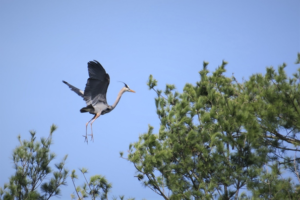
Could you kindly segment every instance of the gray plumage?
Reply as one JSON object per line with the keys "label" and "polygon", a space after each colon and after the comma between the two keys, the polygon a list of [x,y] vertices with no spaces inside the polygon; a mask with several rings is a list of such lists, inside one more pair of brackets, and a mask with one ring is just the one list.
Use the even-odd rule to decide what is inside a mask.
{"label": "gray plumage", "polygon": [[70,87],[70,89],[83,98],[84,96],[84,92],[81,90],[69,84],[68,82],[64,81],[62,82],[64,83]]}
{"label": "gray plumage", "polygon": [[[129,88],[127,84],[123,83],[126,85],[120,91],[114,104],[110,106],[107,103],[106,95],[107,91],[110,81],[110,77],[102,66],[98,61],[95,60],[88,62],[88,71],[89,75],[84,92],[65,81],[62,82],[68,85],[70,89],[83,98],[86,102],[87,106],[80,109],[80,113],[88,112],[95,115],[89,122],[86,123],[86,135],[84,136],[87,142],[87,127],[90,121],[91,123],[91,130],[92,128],[92,123],[101,115],[108,113],[114,109],[118,103],[121,97],[124,92],[136,92]],[[91,132],[92,140],[93,138],[93,132]]]}

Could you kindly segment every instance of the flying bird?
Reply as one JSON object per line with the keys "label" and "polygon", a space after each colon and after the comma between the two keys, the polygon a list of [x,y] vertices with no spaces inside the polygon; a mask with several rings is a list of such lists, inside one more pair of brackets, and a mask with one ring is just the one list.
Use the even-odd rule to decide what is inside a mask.
{"label": "flying bird", "polygon": [[128,85],[124,83],[125,86],[119,91],[117,98],[113,105],[108,105],[106,97],[107,89],[109,85],[110,81],[110,77],[102,66],[98,61],[95,60],[88,62],[88,69],[89,77],[87,80],[86,86],[84,92],[65,81],[62,82],[68,85],[70,89],[83,98],[86,102],[87,106],[82,108],[80,111],[82,113],[88,112],[94,116],[91,120],[86,123],[86,135],[82,135],[85,137],[85,141],[88,142],[87,135],[88,137],[87,130],[88,125],[90,122],[91,130],[91,139],[93,142],[93,134],[92,125],[95,120],[101,115],[111,112],[117,105],[120,99],[124,92],[131,92],[135,93],[135,91],[130,89]]}

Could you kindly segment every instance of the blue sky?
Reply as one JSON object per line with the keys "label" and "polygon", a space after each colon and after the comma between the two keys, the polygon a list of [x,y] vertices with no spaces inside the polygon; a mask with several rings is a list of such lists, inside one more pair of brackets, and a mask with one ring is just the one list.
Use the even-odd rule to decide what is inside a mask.
{"label": "blue sky", "polygon": [[[130,143],[137,141],[140,134],[146,132],[149,124],[155,127],[154,132],[158,131],[159,121],[156,115],[154,101],[155,93],[148,90],[146,83],[150,73],[158,80],[159,88],[164,89],[166,84],[175,84],[179,92],[186,83],[194,83],[199,80],[199,72],[202,68],[203,61],[209,61],[209,70],[214,70],[224,60],[229,62],[226,73],[230,76],[233,72],[239,81],[255,73],[264,73],[266,66],[276,66],[286,62],[288,75],[294,73],[299,66],[294,64],[297,54],[300,50],[300,1],[296,0],[278,1],[202,1],[198,0],[180,1],[162,0],[142,1],[135,0],[123,1],[32,1],[9,1],[1,0],[0,5],[0,58],[1,122],[0,158],[1,159],[0,186],[2,186],[14,172],[11,157],[13,149],[18,145],[17,134],[29,139],[29,130],[37,130],[37,137],[47,137],[52,122],[59,127],[54,134],[52,151],[57,154],[56,162],[60,161],[65,154],[69,155],[66,166],[70,170],[84,167],[89,169],[89,175],[102,174],[114,185],[110,195],[152,199],[159,199],[159,196],[142,186],[135,176],[135,169],[128,161],[119,158],[119,151],[126,152]],[[114,111],[97,119],[93,126],[95,143],[84,144],[85,123],[93,116],[89,114],[82,114],[78,111],[85,106],[85,102],[62,83],[62,79],[83,90],[88,77],[87,62],[94,59],[98,60],[110,75],[111,80],[107,95],[108,103],[112,104],[123,85],[120,81],[126,82],[137,93],[125,93]],[[62,195],[60,199],[69,199],[74,190],[69,177],[67,186],[62,188]],[[83,177],[79,175],[80,179],[76,183],[83,183]]]}

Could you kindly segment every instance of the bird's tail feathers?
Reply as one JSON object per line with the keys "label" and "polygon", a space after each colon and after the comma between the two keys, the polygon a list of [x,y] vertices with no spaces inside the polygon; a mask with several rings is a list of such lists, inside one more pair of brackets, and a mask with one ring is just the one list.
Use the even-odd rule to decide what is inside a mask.
{"label": "bird's tail feathers", "polygon": [[86,106],[88,107],[83,107],[80,111],[81,113],[88,112],[93,112],[94,110],[93,106],[91,105]]}

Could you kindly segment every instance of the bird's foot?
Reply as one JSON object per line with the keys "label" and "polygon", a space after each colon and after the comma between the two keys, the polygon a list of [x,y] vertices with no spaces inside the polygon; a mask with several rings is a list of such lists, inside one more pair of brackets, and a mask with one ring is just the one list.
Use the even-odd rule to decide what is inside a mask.
{"label": "bird's foot", "polygon": [[93,134],[92,132],[89,136],[91,136],[91,141],[95,142],[94,141]]}
{"label": "bird's foot", "polygon": [[85,137],[85,142],[87,142],[88,144],[88,140],[87,135],[83,135],[84,139]]}

